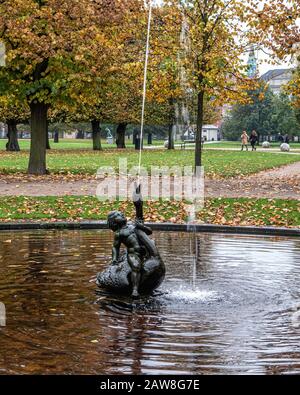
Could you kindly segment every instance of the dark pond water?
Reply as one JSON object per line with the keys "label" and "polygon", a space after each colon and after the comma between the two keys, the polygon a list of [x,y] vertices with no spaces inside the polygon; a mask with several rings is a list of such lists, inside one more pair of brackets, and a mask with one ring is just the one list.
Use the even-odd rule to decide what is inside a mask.
{"label": "dark pond water", "polygon": [[0,301],[6,304],[8,326],[0,328],[0,373],[45,374],[57,373],[100,374],[158,374],[163,373],[210,374],[255,373],[259,374],[300,373],[300,239],[197,234],[198,256],[196,263],[193,257],[193,235],[185,233],[155,233],[155,238],[167,265],[167,278],[157,295],[134,305],[128,300],[119,300],[98,292],[94,282],[97,271],[103,269],[110,257],[112,234],[106,231],[39,231],[35,232],[0,232]]}

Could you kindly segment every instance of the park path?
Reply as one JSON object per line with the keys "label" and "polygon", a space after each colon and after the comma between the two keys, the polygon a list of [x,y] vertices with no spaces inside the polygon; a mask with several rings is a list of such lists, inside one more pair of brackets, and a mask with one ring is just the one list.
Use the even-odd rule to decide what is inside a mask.
{"label": "park path", "polygon": [[207,197],[229,197],[233,198],[242,197],[265,198],[292,199],[300,200],[300,161],[292,164],[280,167],[275,169],[264,171],[248,176],[248,177],[219,180],[206,180],[205,187]]}
{"label": "park path", "polygon": [[[241,147],[226,147],[222,146],[218,147],[216,142],[206,142],[204,146],[205,151],[206,150],[221,151],[233,151],[237,152],[241,151]],[[259,146],[256,151],[257,152],[271,152],[277,154],[282,154],[286,155],[286,152],[281,152],[280,148],[278,147],[273,147],[266,149]],[[147,150],[156,150],[160,149],[165,150],[165,147],[162,145],[156,145],[154,146],[145,146],[144,148]],[[290,152],[289,151],[289,155],[299,155],[300,151],[300,148],[292,148]],[[195,144],[191,144],[185,146],[184,150],[195,150]],[[181,149],[181,144],[175,144],[175,148],[177,148]],[[251,151],[251,147],[249,144],[249,151]],[[220,146],[221,144],[223,142],[220,142]]]}
{"label": "park path", "polygon": [[[235,198],[242,197],[265,198],[295,199],[300,200],[300,162],[295,163],[275,169],[261,172],[247,177],[216,180],[210,179],[205,179],[205,197],[222,197]],[[12,177],[0,176],[0,196],[57,196],[74,195],[78,196],[83,195],[95,195],[98,182],[95,178],[84,178],[86,179],[75,178],[71,181],[64,177],[55,176],[54,179],[36,178],[27,176],[17,177]]]}

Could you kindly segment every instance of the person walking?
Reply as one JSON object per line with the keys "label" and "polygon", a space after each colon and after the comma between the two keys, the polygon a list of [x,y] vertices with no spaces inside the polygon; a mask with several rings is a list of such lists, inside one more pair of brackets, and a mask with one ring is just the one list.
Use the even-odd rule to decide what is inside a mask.
{"label": "person walking", "polygon": [[282,135],[279,131],[278,136],[278,141],[280,145],[284,142],[284,136],[282,136]]}
{"label": "person walking", "polygon": [[258,135],[256,131],[254,129],[251,133],[249,140],[252,147],[252,151],[256,151],[256,147],[255,147],[257,143],[258,139]]}
{"label": "person walking", "polygon": [[248,136],[246,131],[243,131],[242,135],[241,136],[241,142],[242,146],[241,147],[241,151],[243,151],[245,145],[247,152],[248,150],[248,144],[249,136]]}
{"label": "person walking", "polygon": [[287,134],[285,134],[284,139],[284,143],[289,144],[290,142],[289,135]]}

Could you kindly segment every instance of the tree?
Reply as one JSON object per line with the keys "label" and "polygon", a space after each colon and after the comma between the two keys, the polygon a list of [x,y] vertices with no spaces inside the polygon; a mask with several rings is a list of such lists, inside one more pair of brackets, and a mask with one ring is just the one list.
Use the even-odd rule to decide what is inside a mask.
{"label": "tree", "polygon": [[[299,60],[300,25],[299,26],[300,4],[299,0],[289,0],[289,1],[275,0],[261,3],[258,9],[253,9],[251,13],[251,20],[250,24],[252,27],[250,34],[250,39],[257,44],[257,47],[268,53],[270,63],[275,63],[279,60],[281,62],[286,62],[297,59],[298,61],[298,66],[295,71],[292,79],[286,88],[286,92],[292,96],[292,103],[295,108],[296,119],[299,115],[300,101],[300,83]],[[289,107],[286,108],[291,117],[288,123],[292,120],[292,124],[294,121],[294,115],[290,113]],[[285,130],[285,125],[280,126]]]}
{"label": "tree", "polygon": [[29,174],[46,174],[46,146],[47,116],[49,108],[60,100],[68,102],[71,98],[66,94],[69,87],[83,67],[92,67],[91,60],[91,54],[96,45],[100,46],[103,42],[102,37],[99,37],[99,28],[104,20],[108,20],[113,11],[110,0],[65,0],[61,1],[53,0],[5,0],[0,3],[0,38],[5,42],[7,51],[7,66],[5,71],[14,85],[19,87],[20,97],[26,97],[31,112],[31,146],[28,170]]}
{"label": "tree", "polygon": [[[300,126],[300,96],[296,90],[297,90],[300,84],[300,66],[298,66],[293,80],[291,84],[290,83],[290,88],[289,90],[290,92],[293,96],[293,103],[295,107],[295,115],[297,120]],[[300,64],[300,60],[299,58],[299,62]]]}
{"label": "tree", "polygon": [[248,4],[243,1],[231,0],[198,0],[192,1],[176,0],[175,5],[179,7],[182,13],[183,22],[186,26],[188,41],[187,45],[189,49],[184,63],[188,79],[197,96],[197,122],[195,158],[195,167],[202,165],[202,149],[201,145],[204,114],[204,106],[205,100],[221,104],[235,100],[245,100],[247,87],[249,87],[250,81],[246,75],[246,69],[242,61],[241,56],[244,52],[247,44],[245,30],[248,12]]}
{"label": "tree", "polygon": [[290,95],[292,98],[292,102],[294,109],[296,118],[300,125],[300,72],[300,55],[298,55],[297,59],[298,63],[296,68],[294,71],[292,80],[291,80],[286,88],[286,93]]}
{"label": "tree", "polygon": [[6,151],[20,151],[18,140],[17,124],[24,121],[28,119],[29,115],[29,110],[25,102],[20,102],[16,96],[10,92],[0,96],[0,120],[7,124],[8,131],[7,135],[8,139],[6,146]]}
{"label": "tree", "polygon": [[126,148],[125,141],[125,134],[127,126],[127,123],[123,122],[122,122],[118,124],[116,132],[116,140],[117,148],[121,149]]}
{"label": "tree", "polygon": [[240,104],[236,104],[227,116],[222,126],[223,136],[230,140],[235,140],[239,139],[243,130],[250,132],[255,129],[258,133],[271,134],[274,130],[274,124],[272,124],[272,120],[274,111],[274,95],[265,84],[261,84],[258,88],[247,92],[249,99],[249,103]]}
{"label": "tree", "polygon": [[[251,29],[250,33],[250,39],[255,42],[257,47],[261,49],[268,54],[270,64],[278,61],[282,62],[287,62],[294,59],[299,56],[300,28],[299,22],[300,10],[300,4],[299,0],[290,0],[286,1],[278,0],[268,1],[262,2],[258,8],[252,7],[250,22]],[[299,73],[296,71],[289,87],[289,93],[294,96],[294,104],[300,108],[300,84]]]}
{"label": "tree", "polygon": [[142,58],[141,51],[142,47],[139,38],[142,33],[140,28],[143,18],[138,17],[142,14],[144,2],[140,0],[129,0],[122,2],[115,0],[110,0],[110,18],[105,21],[98,28],[97,41],[86,51],[85,56],[87,63],[83,63],[80,72],[75,75],[68,95],[73,98],[76,104],[70,111],[70,118],[74,121],[88,121],[92,123],[93,139],[93,149],[101,150],[100,134],[101,130],[100,124],[104,122],[113,122],[120,125],[118,143],[118,147],[123,147],[125,143],[122,129],[124,124],[137,121],[140,90],[139,81],[142,81]]}
{"label": "tree", "polygon": [[263,85],[257,90],[249,93],[249,97],[251,98],[251,102],[243,105],[235,105],[230,113],[225,120],[222,126],[222,130],[225,137],[230,140],[239,140],[242,130],[246,130],[250,132],[254,130],[261,134],[268,135],[282,133],[280,134],[299,135],[300,133],[300,127],[297,121],[295,112],[292,106],[291,99],[285,94],[275,95]]}
{"label": "tree", "polygon": [[295,110],[292,105],[292,101],[288,95],[283,93],[279,96],[274,95],[273,102],[273,115],[272,120],[274,124],[276,133],[286,134],[296,136],[300,136],[300,125],[297,119]]}
{"label": "tree", "polygon": [[298,46],[300,39],[299,14],[300,16],[300,4],[298,0],[290,0],[286,1],[280,0],[259,2],[259,4],[249,2],[249,7],[251,7],[251,12],[249,15],[249,25],[251,29],[249,32],[249,37],[262,49],[269,51],[268,55],[274,60],[278,59],[283,60],[287,60],[298,51]]}

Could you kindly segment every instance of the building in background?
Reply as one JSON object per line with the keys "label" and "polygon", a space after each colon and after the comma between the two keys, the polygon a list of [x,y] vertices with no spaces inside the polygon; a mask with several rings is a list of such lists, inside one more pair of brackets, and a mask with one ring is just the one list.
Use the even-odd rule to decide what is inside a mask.
{"label": "building in background", "polygon": [[0,122],[0,138],[2,139],[7,138],[7,134],[5,124]]}
{"label": "building in background", "polygon": [[[218,126],[216,125],[211,125],[207,124],[202,126],[202,137],[203,137],[205,141],[216,141],[220,140],[220,130]],[[195,139],[195,135],[196,125],[193,125],[183,133],[183,140],[193,140]]]}
{"label": "building in background", "polygon": [[249,78],[254,78],[258,77],[258,73],[257,58],[255,54],[255,50],[254,46],[252,46],[249,52],[249,55],[247,63],[247,74]]}
{"label": "building in background", "polygon": [[293,70],[292,68],[284,68],[280,69],[270,70],[269,71],[263,74],[260,78],[267,83],[270,89],[274,94],[279,95],[282,90],[283,86],[289,83],[289,82],[292,78]]}
{"label": "building in background", "polygon": [[219,131],[219,127],[215,125],[203,125],[202,134],[205,141],[218,141],[220,138]]}

